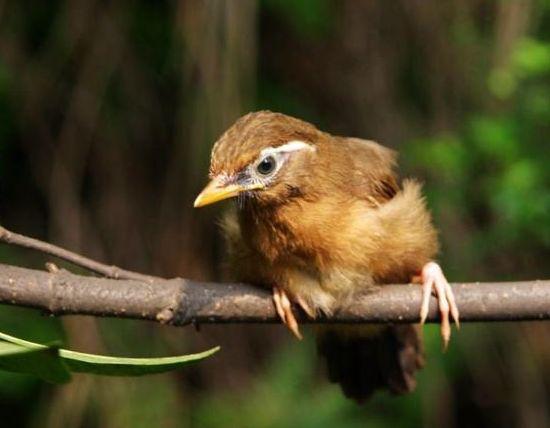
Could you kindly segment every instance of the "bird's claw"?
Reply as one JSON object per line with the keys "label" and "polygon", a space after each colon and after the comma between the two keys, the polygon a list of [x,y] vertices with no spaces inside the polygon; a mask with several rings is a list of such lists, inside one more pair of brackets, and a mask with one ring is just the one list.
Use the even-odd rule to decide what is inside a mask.
{"label": "bird's claw", "polygon": [[300,332],[298,323],[294,314],[292,311],[292,306],[290,301],[285,291],[275,286],[273,288],[273,299],[276,310],[278,314],[282,321],[295,336],[297,338],[300,340],[303,338]]}
{"label": "bird's claw", "polygon": [[447,349],[451,337],[450,315],[458,328],[460,327],[459,320],[459,312],[453,292],[440,267],[436,262],[428,262],[422,269],[419,279],[422,285],[423,291],[421,308],[420,313],[420,322],[423,324],[426,320],[428,314],[430,299],[432,292],[437,296],[438,300],[439,310],[441,318],[441,334],[443,342],[443,349]]}
{"label": "bird's claw", "polygon": [[296,301],[298,304],[309,317],[313,319],[317,316],[315,312],[311,307],[301,296],[296,296]]}

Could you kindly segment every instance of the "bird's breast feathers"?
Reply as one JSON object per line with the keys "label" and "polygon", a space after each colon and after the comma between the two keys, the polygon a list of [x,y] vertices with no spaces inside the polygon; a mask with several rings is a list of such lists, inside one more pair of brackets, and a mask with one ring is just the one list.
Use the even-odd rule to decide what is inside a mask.
{"label": "bird's breast feathers", "polygon": [[437,238],[418,183],[405,180],[402,189],[390,200],[381,205],[373,207],[367,201],[354,198],[336,200],[332,198],[325,198],[309,203],[305,202],[285,204],[268,212],[240,210],[227,216],[223,224],[229,245],[229,269],[237,280],[260,282],[268,286],[277,285],[284,288],[292,295],[299,296],[317,310],[329,313],[337,300],[340,304],[345,297],[360,289],[372,288],[376,284],[397,281],[407,281],[420,267],[434,256],[437,250]]}

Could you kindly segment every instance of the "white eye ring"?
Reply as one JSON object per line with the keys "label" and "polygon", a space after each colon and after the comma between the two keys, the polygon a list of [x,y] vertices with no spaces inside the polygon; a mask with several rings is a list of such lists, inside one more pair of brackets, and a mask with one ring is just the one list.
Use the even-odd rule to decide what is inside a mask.
{"label": "white eye ring", "polygon": [[[253,168],[253,172],[261,181],[271,180],[279,170],[287,159],[290,153],[302,150],[316,151],[315,147],[302,141],[296,140],[292,140],[283,145],[276,147],[269,147],[262,150],[259,157]],[[263,172],[261,169],[264,164],[264,162],[269,159],[270,159],[273,166],[270,168],[266,168]]]}

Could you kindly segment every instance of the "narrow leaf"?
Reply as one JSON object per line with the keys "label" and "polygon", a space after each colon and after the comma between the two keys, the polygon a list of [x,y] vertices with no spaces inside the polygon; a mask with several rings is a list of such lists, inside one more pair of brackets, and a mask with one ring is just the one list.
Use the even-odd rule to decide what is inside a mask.
{"label": "narrow leaf", "polygon": [[41,349],[48,348],[48,346],[37,343],[24,340],[7,334],[2,332],[0,332],[0,339],[14,344],[20,345],[20,346],[32,349]]}
{"label": "narrow leaf", "polygon": [[50,382],[61,383],[70,380],[70,371],[102,375],[121,376],[136,376],[164,372],[197,362],[217,352],[221,348],[217,347],[200,353],[173,357],[149,358],[124,358],[96,355],[61,349],[55,344],[46,345],[28,341],[0,332],[0,369],[24,373],[32,374]]}
{"label": "narrow leaf", "polygon": [[32,349],[11,343],[2,341],[0,341],[0,358],[3,358],[7,356],[40,351],[41,350]]}
{"label": "narrow leaf", "polygon": [[212,355],[218,351],[221,347],[216,347],[200,353],[172,357],[150,358],[128,358],[104,356],[83,353],[61,349],[59,354],[71,371],[76,372],[115,376],[137,376],[164,372],[197,362]]}
{"label": "narrow leaf", "polygon": [[59,358],[57,349],[37,344],[38,346],[32,347],[1,341],[0,344],[0,368],[8,371],[28,374],[33,375],[52,383],[63,383],[69,381],[71,377],[67,368]]}

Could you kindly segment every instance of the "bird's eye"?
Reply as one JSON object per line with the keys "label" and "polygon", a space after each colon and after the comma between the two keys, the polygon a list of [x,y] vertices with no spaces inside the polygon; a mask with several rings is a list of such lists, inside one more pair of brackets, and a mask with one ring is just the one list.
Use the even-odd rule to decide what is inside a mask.
{"label": "bird's eye", "polygon": [[258,172],[259,173],[263,175],[267,175],[271,173],[275,170],[276,164],[275,158],[274,157],[270,155],[271,156],[267,156],[261,160],[258,164],[256,168]]}

